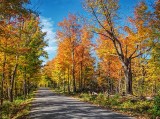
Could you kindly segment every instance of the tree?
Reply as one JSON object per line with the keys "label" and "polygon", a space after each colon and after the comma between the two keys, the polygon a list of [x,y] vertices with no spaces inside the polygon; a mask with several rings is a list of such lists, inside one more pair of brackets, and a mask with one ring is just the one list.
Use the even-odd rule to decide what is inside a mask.
{"label": "tree", "polygon": [[61,29],[57,31],[57,39],[58,48],[56,57],[51,61],[46,64],[48,65],[44,68],[48,70],[46,74],[52,78],[57,84],[59,88],[63,87],[63,91],[66,91],[66,85],[67,83],[67,87],[69,94],[72,88],[73,92],[78,91],[82,91],[88,84],[89,86],[89,81],[93,76],[94,68],[93,63],[94,65],[94,60],[91,55],[91,50],[92,44],[91,42],[92,34],[88,29],[86,25],[79,25],[79,23],[76,16],[72,15],[69,15],[68,18],[59,23],[60,28]]}
{"label": "tree", "polygon": [[[126,92],[127,94],[131,94],[133,93],[132,88],[132,68],[131,64],[133,59],[142,55],[151,49],[147,44],[148,42],[152,42],[152,37],[151,39],[149,34],[153,33],[152,32],[150,28],[150,21],[151,21],[149,12],[147,10],[147,5],[143,2],[139,4],[136,8],[134,14],[135,12],[134,18],[130,20],[132,25],[137,28],[135,29],[137,30],[128,27],[130,26],[125,26],[124,29],[130,36],[125,36],[124,35],[123,40],[121,40],[123,35],[119,32],[118,27],[117,29],[118,24],[116,24],[116,20],[118,15],[117,11],[119,7],[118,2],[118,0],[86,0],[85,4],[88,11],[92,14],[96,21],[97,25],[94,25],[93,30],[96,34],[101,35],[105,37],[112,42],[117,55],[119,58],[123,66],[125,79],[126,81]],[[124,47],[123,41],[129,42],[128,43],[132,44],[132,50],[130,51],[128,46]],[[140,51],[139,48],[143,45],[143,50]]]}
{"label": "tree", "polygon": [[69,48],[70,48],[72,60],[72,71],[73,87],[73,92],[76,92],[76,86],[75,71],[75,48],[76,48],[79,41],[79,23],[78,25],[76,16],[72,15],[70,15],[69,14],[68,19],[64,19],[64,21],[59,23],[59,25],[61,28],[60,32],[59,30],[58,32],[58,36],[59,34],[58,38],[63,41],[63,40],[67,40],[70,46]]}
{"label": "tree", "polygon": [[23,5],[29,3],[29,1],[27,0],[23,0],[7,1],[4,0],[0,2],[1,6],[0,7],[0,37],[2,37],[4,42],[3,41],[4,45],[2,45],[0,49],[1,49],[1,53],[2,51],[4,56],[2,63],[3,62],[2,74],[1,87],[1,105],[3,102],[3,91],[4,93],[3,89],[5,78],[5,74],[6,58],[6,52],[8,52],[7,46],[8,44],[8,40],[10,40],[10,36],[12,35],[13,37],[13,34],[10,34],[14,32],[11,32],[11,30],[12,29],[14,24],[16,24],[17,17],[23,16],[24,14],[26,15],[28,14],[28,10],[26,8],[25,9]]}
{"label": "tree", "polygon": [[80,34],[80,42],[77,48],[76,49],[76,60],[79,66],[79,90],[81,90],[85,88],[85,77],[86,79],[85,73],[85,69],[88,67],[93,66],[94,62],[94,60],[91,55],[90,50],[91,52],[92,42],[91,44],[91,39],[93,36],[91,32],[89,30],[86,25],[83,25],[83,26],[80,31],[81,31]]}
{"label": "tree", "polygon": [[[122,76],[121,78],[122,73],[120,76],[120,71],[122,70],[122,66],[119,60],[113,45],[111,41],[109,41],[103,36],[99,36],[99,38],[97,40],[96,52],[100,60],[99,65],[100,65],[99,70],[101,70],[101,74],[99,75],[99,79],[102,80],[102,79],[105,80],[106,84],[105,86],[107,86],[104,88],[103,88],[106,92],[106,88],[107,88],[108,95],[109,94],[110,94],[114,92],[114,86],[118,88],[116,89],[115,87],[116,91],[118,89],[120,93],[120,87],[118,87],[119,80],[121,80]],[[114,82],[117,83],[117,84],[112,83]],[[100,84],[102,84],[101,82]]]}

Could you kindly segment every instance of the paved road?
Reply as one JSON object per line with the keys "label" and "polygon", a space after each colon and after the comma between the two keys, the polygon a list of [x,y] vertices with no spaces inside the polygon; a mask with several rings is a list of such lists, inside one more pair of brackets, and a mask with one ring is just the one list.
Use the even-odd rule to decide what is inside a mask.
{"label": "paved road", "polygon": [[31,111],[30,115],[30,119],[133,119],[117,113],[102,109],[100,109],[100,108],[87,103],[85,103],[73,98],[59,95],[54,93],[50,90],[46,88],[43,88],[39,89],[33,102]]}

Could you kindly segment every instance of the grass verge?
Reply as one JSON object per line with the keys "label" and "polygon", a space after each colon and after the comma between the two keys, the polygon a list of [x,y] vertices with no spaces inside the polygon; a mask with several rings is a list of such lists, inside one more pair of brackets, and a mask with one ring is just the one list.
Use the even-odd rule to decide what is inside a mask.
{"label": "grass verge", "polygon": [[143,100],[139,98],[132,96],[124,96],[114,95],[109,97],[104,94],[100,93],[97,95],[93,95],[86,93],[82,93],[78,95],[75,96],[81,99],[80,100],[94,104],[103,108],[118,112],[119,113],[126,114],[124,115],[132,116],[138,119],[155,119],[155,118],[160,115],[154,115],[154,113],[152,113],[156,110],[153,108],[155,105],[155,100],[147,100],[143,99]]}
{"label": "grass verge", "polygon": [[34,93],[30,94],[29,94],[25,100],[24,97],[19,97],[12,102],[6,101],[5,100],[2,106],[1,105],[2,113],[1,111],[2,117],[2,119],[28,119],[28,115],[30,110],[31,101],[33,100]]}

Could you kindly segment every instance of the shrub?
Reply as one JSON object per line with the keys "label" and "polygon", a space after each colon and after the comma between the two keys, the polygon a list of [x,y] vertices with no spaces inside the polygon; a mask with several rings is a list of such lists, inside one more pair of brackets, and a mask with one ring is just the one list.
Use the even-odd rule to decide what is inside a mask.
{"label": "shrub", "polygon": [[96,103],[102,106],[109,106],[110,104],[109,105],[109,100],[107,98],[105,94],[99,93],[97,96],[96,101],[95,99],[95,103]]}
{"label": "shrub", "polygon": [[136,112],[143,113],[147,112],[151,107],[151,105],[152,107],[151,102],[147,101],[141,101],[137,102],[137,103],[133,105],[133,108]]}
{"label": "shrub", "polygon": [[85,101],[90,101],[91,95],[86,93],[82,93],[79,97],[83,99]]}
{"label": "shrub", "polygon": [[10,108],[12,105],[12,103],[8,101],[5,101],[2,106],[2,115],[6,115],[9,116],[10,112]]}
{"label": "shrub", "polygon": [[123,103],[122,102],[121,107],[126,110],[130,110],[133,105],[133,103],[129,101],[127,101]]}
{"label": "shrub", "polygon": [[104,97],[102,93],[99,93],[98,96],[97,94],[96,103],[100,105],[100,103],[101,105],[104,100]]}
{"label": "shrub", "polygon": [[109,99],[110,104],[113,106],[117,106],[121,103],[119,103],[120,97],[119,95],[115,95]]}
{"label": "shrub", "polygon": [[97,97],[97,95],[90,95],[90,100],[91,102],[95,102],[95,101]]}
{"label": "shrub", "polygon": [[160,94],[156,96],[155,96],[154,100],[153,111],[152,110],[153,114],[153,118],[157,117],[158,116],[159,118],[160,114]]}
{"label": "shrub", "polygon": [[2,119],[13,119],[11,118],[15,119],[19,119],[17,118],[21,116],[23,119],[24,119],[23,116],[27,115],[29,108],[29,104],[31,100],[32,99],[25,100],[20,98],[16,98],[18,99],[13,101],[15,102],[4,101],[3,105],[2,106]]}

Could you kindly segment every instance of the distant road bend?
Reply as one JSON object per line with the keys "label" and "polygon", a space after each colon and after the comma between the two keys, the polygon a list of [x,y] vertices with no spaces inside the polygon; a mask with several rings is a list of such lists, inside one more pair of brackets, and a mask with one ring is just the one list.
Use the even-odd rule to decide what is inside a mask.
{"label": "distant road bend", "polygon": [[52,91],[46,88],[40,88],[37,93],[35,99],[32,104],[32,108],[30,114],[30,119],[134,119],[133,117],[129,117],[110,111],[103,109],[100,108],[84,102],[82,102],[78,100],[71,97],[64,96],[53,93]]}

